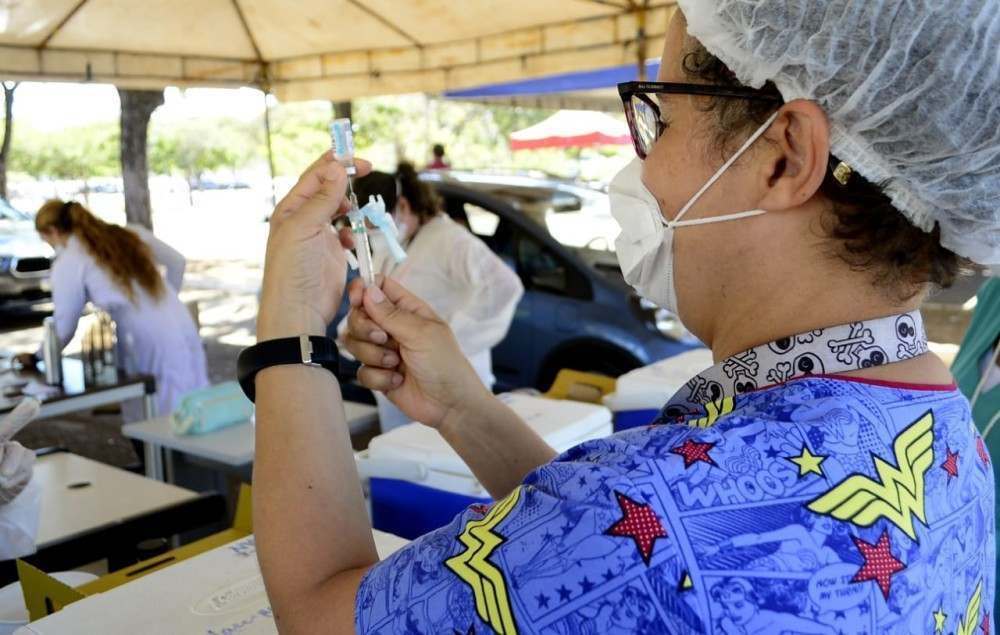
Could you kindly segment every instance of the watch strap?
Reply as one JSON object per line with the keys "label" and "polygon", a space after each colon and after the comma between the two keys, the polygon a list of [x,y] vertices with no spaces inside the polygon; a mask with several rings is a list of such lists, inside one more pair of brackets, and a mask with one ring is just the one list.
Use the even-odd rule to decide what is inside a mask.
{"label": "watch strap", "polygon": [[260,371],[273,366],[303,364],[309,366],[327,369],[337,377],[339,369],[339,354],[336,344],[329,337],[301,335],[297,337],[283,338],[260,342],[241,351],[237,361],[237,376],[242,389],[251,402],[255,402],[255,377]]}

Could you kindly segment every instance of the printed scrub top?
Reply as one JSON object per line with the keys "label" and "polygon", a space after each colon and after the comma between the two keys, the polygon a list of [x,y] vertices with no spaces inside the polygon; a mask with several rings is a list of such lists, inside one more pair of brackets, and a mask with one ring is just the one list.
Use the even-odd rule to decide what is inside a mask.
{"label": "printed scrub top", "polygon": [[356,626],[360,633],[543,633],[556,635],[638,633],[907,633],[990,634],[994,593],[994,482],[988,454],[972,426],[967,401],[957,390],[811,377],[708,404],[708,416],[636,429],[580,445],[531,473],[508,497],[488,507],[472,506],[445,527],[422,537],[373,568],[361,583],[356,602]]}

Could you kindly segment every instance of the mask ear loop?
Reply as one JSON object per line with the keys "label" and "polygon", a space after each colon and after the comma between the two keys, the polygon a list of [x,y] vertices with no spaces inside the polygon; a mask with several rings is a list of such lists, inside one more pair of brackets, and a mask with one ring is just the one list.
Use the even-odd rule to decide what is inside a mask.
{"label": "mask ear loop", "polygon": [[733,156],[722,165],[719,169],[689,200],[678,213],[673,220],[665,223],[669,227],[703,224],[760,215],[767,212],[764,210],[754,210],[727,215],[687,221],[681,221],[682,218],[707,190],[718,181],[721,177],[769,128],[777,118],[780,112],[775,112],[752,134]]}

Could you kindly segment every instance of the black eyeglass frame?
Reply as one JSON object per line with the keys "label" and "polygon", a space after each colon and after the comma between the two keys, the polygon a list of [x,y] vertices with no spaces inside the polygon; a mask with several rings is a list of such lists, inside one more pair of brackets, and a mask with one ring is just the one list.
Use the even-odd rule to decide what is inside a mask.
{"label": "black eyeglass frame", "polygon": [[631,81],[618,84],[618,91],[621,98],[634,148],[639,158],[645,160],[646,152],[641,146],[639,131],[635,119],[634,107],[632,103],[633,96],[638,98],[651,108],[656,116],[656,134],[650,143],[654,143],[665,131],[659,106],[649,95],[662,94],[696,95],[700,96],[765,101],[780,104],[784,101],[779,95],[767,94],[748,87],[670,82],[657,82]]}

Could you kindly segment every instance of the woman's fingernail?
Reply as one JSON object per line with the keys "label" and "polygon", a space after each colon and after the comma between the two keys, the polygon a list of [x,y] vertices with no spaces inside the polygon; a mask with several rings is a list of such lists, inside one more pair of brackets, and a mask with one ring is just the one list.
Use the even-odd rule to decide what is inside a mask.
{"label": "woman's fingernail", "polygon": [[399,374],[393,374],[391,382],[394,387],[397,387],[401,385],[403,381],[403,376]]}
{"label": "woman's fingernail", "polygon": [[370,334],[370,338],[374,343],[385,344],[388,340],[388,335],[384,332],[380,330],[373,330]]}
{"label": "woman's fingernail", "polygon": [[383,356],[382,362],[384,367],[391,367],[396,366],[399,362],[398,356],[393,353],[388,353]]}
{"label": "woman's fingernail", "polygon": [[374,303],[378,304],[385,300],[385,296],[379,287],[375,286],[369,287],[369,294]]}

